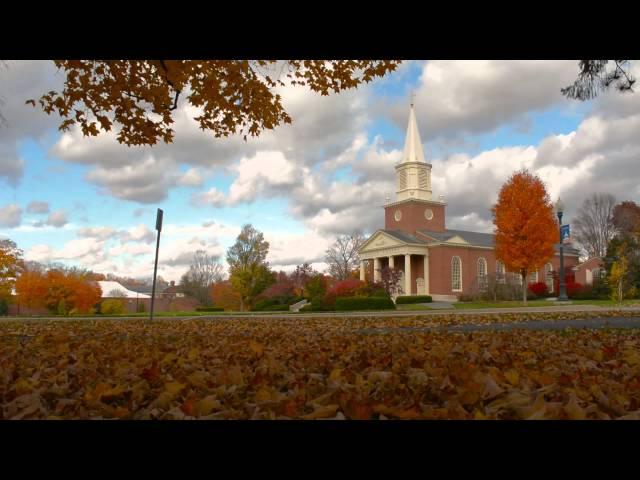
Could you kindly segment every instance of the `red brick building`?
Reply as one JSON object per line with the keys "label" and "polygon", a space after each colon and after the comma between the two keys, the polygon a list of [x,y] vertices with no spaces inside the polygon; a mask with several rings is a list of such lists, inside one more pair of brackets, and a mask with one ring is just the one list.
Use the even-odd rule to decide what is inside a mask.
{"label": "red brick building", "polygon": [[[431,182],[431,167],[425,160],[412,104],[402,161],[396,165],[396,200],[384,205],[385,217],[384,229],[377,230],[362,246],[359,251],[361,262],[360,278],[380,279],[380,270],[386,266],[398,268],[403,272],[402,287],[405,295],[430,295],[436,300],[455,300],[458,295],[469,292],[490,273],[495,273],[499,276],[505,276],[504,265],[495,259],[494,234],[446,229],[446,205],[442,196],[437,200],[432,199]],[[559,252],[529,278],[529,283],[543,281],[553,290],[552,272],[559,270]],[[564,245],[565,270],[570,273],[579,263],[579,252],[569,245]]]}

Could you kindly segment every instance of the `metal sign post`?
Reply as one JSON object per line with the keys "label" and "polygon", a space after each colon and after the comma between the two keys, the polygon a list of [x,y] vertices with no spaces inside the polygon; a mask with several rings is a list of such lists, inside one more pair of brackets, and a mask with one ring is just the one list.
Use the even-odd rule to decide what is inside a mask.
{"label": "metal sign post", "polygon": [[157,235],[157,241],[155,259],[153,280],[152,289],[152,293],[150,309],[150,320],[153,320],[154,306],[155,297],[156,283],[157,268],[159,247],[160,239],[160,235],[162,227],[163,214],[163,210],[159,209],[157,211],[156,225]]}

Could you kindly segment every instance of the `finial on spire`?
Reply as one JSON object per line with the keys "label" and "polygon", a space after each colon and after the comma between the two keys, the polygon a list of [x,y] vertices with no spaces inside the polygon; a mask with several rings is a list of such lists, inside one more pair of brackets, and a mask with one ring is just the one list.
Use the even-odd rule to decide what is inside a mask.
{"label": "finial on spire", "polygon": [[413,109],[415,97],[415,91],[412,90],[411,92],[410,99],[410,105]]}

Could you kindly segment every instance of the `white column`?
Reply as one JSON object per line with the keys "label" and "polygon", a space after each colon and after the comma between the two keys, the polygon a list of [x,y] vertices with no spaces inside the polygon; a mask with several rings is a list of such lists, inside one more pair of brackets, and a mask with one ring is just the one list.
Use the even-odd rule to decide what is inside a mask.
{"label": "white column", "polygon": [[404,269],[405,278],[404,295],[412,295],[411,268],[411,254],[405,254],[405,271]]}
{"label": "white column", "polygon": [[423,257],[424,267],[424,279],[425,295],[429,295],[429,257],[428,253]]}
{"label": "white column", "polygon": [[380,258],[376,257],[374,260],[374,282],[378,282],[381,280],[380,267]]}
{"label": "white column", "polygon": [[393,256],[389,256],[388,258],[389,266],[390,269],[394,269],[395,265],[394,264],[394,258]]}
{"label": "white column", "polygon": [[366,261],[362,260],[360,262],[360,279],[361,281],[365,281],[365,262]]}

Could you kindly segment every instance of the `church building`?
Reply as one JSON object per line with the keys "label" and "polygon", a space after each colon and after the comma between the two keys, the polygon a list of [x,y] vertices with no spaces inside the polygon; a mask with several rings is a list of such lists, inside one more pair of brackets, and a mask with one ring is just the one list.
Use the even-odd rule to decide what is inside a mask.
{"label": "church building", "polygon": [[[395,165],[396,175],[396,198],[384,206],[384,229],[377,230],[359,249],[360,261],[360,279],[371,278],[379,282],[382,268],[388,267],[402,270],[402,295],[431,295],[434,300],[456,300],[459,294],[474,292],[490,272],[496,273],[498,279],[506,277],[504,265],[495,259],[494,234],[446,229],[446,204],[442,195],[436,200],[432,198],[431,181],[431,165],[425,161],[413,106],[411,106],[402,161]],[[551,272],[559,270],[559,248],[554,257],[538,271],[531,274],[527,283],[546,282],[551,291],[554,287]],[[579,262],[579,252],[566,244],[563,248],[565,269],[570,273]],[[514,276],[514,281],[521,281],[520,275]]]}

